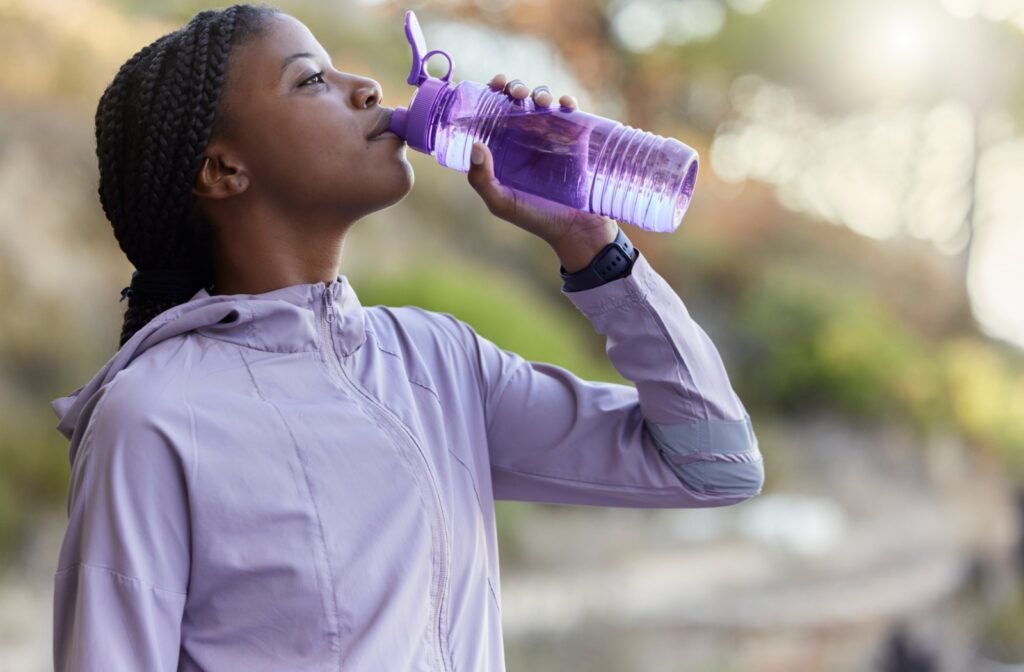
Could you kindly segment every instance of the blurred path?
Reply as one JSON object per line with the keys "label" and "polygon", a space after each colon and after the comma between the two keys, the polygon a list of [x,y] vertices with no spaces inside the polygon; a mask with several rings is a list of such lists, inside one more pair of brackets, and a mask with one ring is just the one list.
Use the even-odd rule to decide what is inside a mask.
{"label": "blurred path", "polygon": [[1011,554],[1018,532],[1011,487],[995,461],[949,437],[933,437],[925,442],[898,428],[857,426],[835,418],[825,417],[767,427],[759,434],[769,467],[765,494],[738,505],[711,509],[599,512],[568,508],[531,519],[526,536],[527,569],[509,568],[502,576],[505,639],[510,669],[554,670],[590,655],[597,671],[628,669],[669,670],[668,661],[688,661],[685,670],[821,672],[874,670],[878,654],[893,629],[905,623],[942,663],[942,672],[978,672],[973,650],[974,606],[966,599],[978,561],[993,565]]}

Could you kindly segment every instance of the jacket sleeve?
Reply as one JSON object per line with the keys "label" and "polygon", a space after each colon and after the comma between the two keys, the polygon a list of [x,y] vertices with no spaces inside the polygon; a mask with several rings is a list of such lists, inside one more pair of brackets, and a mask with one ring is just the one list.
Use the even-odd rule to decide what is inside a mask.
{"label": "jacket sleeve", "polygon": [[117,388],[116,379],[103,393],[83,433],[73,465],[67,500],[69,519],[54,579],[53,646],[54,668],[57,672],[143,670],[158,672],[177,670],[180,646],[180,627],[186,598],[190,557],[190,533],[183,461],[172,447],[168,431],[159,421],[132,410],[138,404]]}
{"label": "jacket sleeve", "polygon": [[707,335],[690,316],[681,299],[638,250],[630,274],[597,287],[575,292],[561,291],[606,338],[606,351],[614,367],[635,386],[583,380],[564,368],[549,363],[529,361],[492,343],[463,322],[463,332],[469,351],[476,358],[485,409],[487,443],[495,499],[646,508],[695,508],[731,505],[760,494],[764,478],[763,463],[748,413],[732,388],[720,356]]}

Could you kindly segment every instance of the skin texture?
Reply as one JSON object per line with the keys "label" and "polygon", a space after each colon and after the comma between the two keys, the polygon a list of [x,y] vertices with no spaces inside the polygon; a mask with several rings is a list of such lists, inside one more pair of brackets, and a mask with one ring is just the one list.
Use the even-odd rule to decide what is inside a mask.
{"label": "skin texture", "polygon": [[[406,143],[391,134],[374,140],[366,139],[382,114],[391,110],[381,106],[382,89],[375,80],[335,69],[326,50],[302,22],[285,13],[272,17],[270,30],[233,50],[220,106],[232,120],[223,136],[210,140],[193,189],[199,207],[214,227],[215,294],[260,293],[295,284],[332,281],[338,273],[347,229],[359,219],[402,200],[414,185],[414,173],[406,158]],[[485,163],[470,168],[468,180],[494,215],[535,234],[550,244],[570,272],[586,266],[592,257],[616,236],[615,220],[589,214],[504,187],[495,181],[491,156],[485,149]],[[534,102],[550,104],[550,93],[534,91]],[[282,71],[282,60],[302,51],[313,55],[294,59]],[[498,90],[505,87],[504,75],[495,76],[490,85]],[[524,86],[507,93],[517,98],[529,95]],[[575,109],[575,98],[562,96],[561,103]]]}

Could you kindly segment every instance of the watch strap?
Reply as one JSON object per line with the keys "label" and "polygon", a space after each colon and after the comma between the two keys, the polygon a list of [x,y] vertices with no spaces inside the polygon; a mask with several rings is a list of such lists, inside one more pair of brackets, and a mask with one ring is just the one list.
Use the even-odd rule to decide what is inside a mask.
{"label": "watch strap", "polygon": [[570,274],[566,272],[564,266],[560,266],[560,274],[563,280],[563,290],[568,292],[579,291],[596,287],[628,274],[632,267],[634,259],[634,247],[620,226],[615,240],[604,247],[594,258],[589,266],[575,273]]}

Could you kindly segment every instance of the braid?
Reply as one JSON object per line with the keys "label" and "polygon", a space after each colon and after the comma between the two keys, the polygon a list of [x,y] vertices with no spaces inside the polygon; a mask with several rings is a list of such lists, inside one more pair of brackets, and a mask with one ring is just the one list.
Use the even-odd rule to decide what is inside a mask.
{"label": "braid", "polygon": [[[212,228],[198,210],[191,192],[208,142],[229,124],[224,110],[218,110],[232,48],[265,30],[268,18],[281,10],[266,5],[236,4],[225,9],[200,11],[184,26],[144,47],[123,64],[100,98],[95,116],[96,150],[100,175],[98,193],[104,214],[111,223],[118,244],[134,267],[140,270],[185,269],[194,279],[195,291],[213,285]],[[152,318],[178,304],[174,301],[158,300],[141,293],[132,293],[125,313],[119,347]]]}

